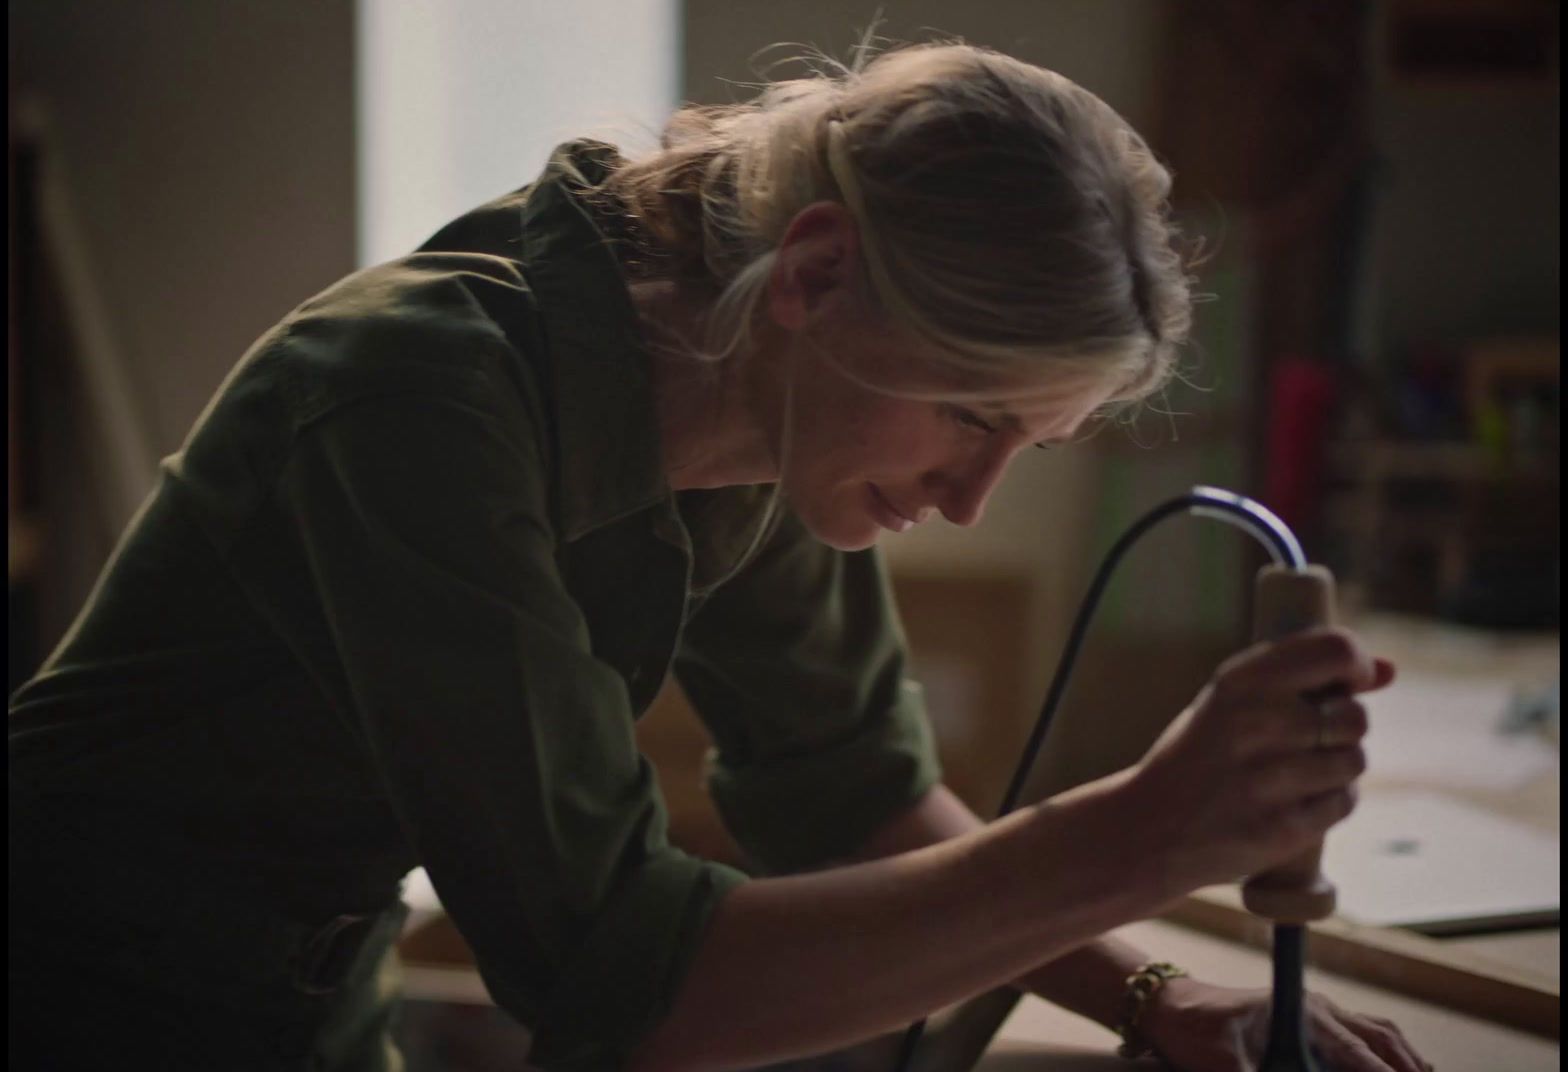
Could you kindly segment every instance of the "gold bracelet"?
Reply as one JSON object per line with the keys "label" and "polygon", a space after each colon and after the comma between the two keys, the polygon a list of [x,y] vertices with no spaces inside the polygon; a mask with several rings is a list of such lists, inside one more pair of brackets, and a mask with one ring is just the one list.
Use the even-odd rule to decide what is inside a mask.
{"label": "gold bracelet", "polygon": [[1169,980],[1188,975],[1184,970],[1166,962],[1154,962],[1142,966],[1125,980],[1123,1014],[1115,1030],[1122,1040],[1117,1052],[1120,1057],[1134,1059],[1153,1052],[1152,1047],[1142,1033],[1140,1023],[1147,1006]]}

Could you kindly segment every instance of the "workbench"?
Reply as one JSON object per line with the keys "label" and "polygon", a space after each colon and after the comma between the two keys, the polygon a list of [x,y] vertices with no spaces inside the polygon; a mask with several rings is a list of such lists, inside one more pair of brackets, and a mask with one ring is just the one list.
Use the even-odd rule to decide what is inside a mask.
{"label": "workbench", "polygon": [[[1418,1050],[1442,1072],[1544,1072],[1559,1069],[1559,1043],[1551,1039],[1311,968],[1307,971],[1308,988],[1353,1011],[1385,1017],[1397,1023]],[[486,1059],[517,1061],[526,1050],[526,1032],[508,1024],[497,1010],[486,1016],[489,998],[448,920],[438,914],[427,914],[404,942],[406,988],[410,1000],[469,1007],[467,1014],[450,1018],[476,1034],[465,1046],[476,1056],[474,1068],[487,1067]],[[1024,997],[999,1030],[979,1068],[980,1072],[1091,1072],[1130,1068],[1128,1063],[1115,1055],[1116,1038],[1101,1026],[1035,997]],[[1228,985],[1267,987],[1271,972],[1268,953],[1160,919],[1122,927],[1116,934],[1188,969],[1194,976]],[[1556,967],[1556,930],[1537,933],[1527,955],[1544,971]],[[467,1072],[467,1067],[437,1069],[423,1065],[410,1053],[409,1072]]]}
{"label": "workbench", "polygon": [[[1559,1069],[1559,1042],[1309,968],[1307,986],[1345,1008],[1394,1020],[1416,1048],[1442,1072],[1545,1072]],[[1115,1039],[1102,1027],[1039,999],[1026,997],[1003,1026],[980,1068],[984,1072],[1023,1072],[1027,1069],[1055,1072],[1088,1072],[1129,1067],[1126,1062],[1114,1056]],[[1164,921],[1145,921],[1121,929],[1117,934],[1209,981],[1242,986],[1268,986],[1271,961],[1266,953]],[[1535,945],[1534,956],[1558,948],[1555,930]]]}
{"label": "workbench", "polygon": [[[1424,1056],[1444,1072],[1526,1072],[1559,1068],[1560,929],[1553,926],[1466,937],[1433,938],[1385,927],[1355,928],[1336,918],[1319,927],[1307,950],[1336,971],[1308,969],[1308,986],[1348,1009],[1392,1019]],[[1529,741],[1498,738],[1468,714],[1455,723],[1434,695],[1486,680],[1531,684],[1556,677],[1559,662],[1556,637],[1499,637],[1416,620],[1369,616],[1353,622],[1370,649],[1393,658],[1405,674],[1401,683],[1373,701],[1372,769],[1363,781],[1363,800],[1382,792],[1431,790],[1556,837],[1559,828],[1560,772],[1554,734],[1547,759],[1515,753]],[[1118,933],[1157,958],[1178,963],[1199,978],[1231,986],[1267,987],[1271,974],[1266,925],[1240,911],[1232,887],[1200,892],[1170,918],[1135,923]],[[489,1047],[494,1060],[438,1067],[443,1072],[521,1064],[527,1034],[492,1007],[466,948],[449,923],[428,902],[405,938],[406,991],[416,1005],[467,1009],[446,1019],[473,1034],[475,1051]],[[1003,1022],[981,1066],[986,1072],[1106,1070],[1131,1067],[1114,1054],[1116,1040],[1106,1029],[1038,999],[1026,996]],[[655,722],[648,749],[661,757],[661,774],[695,789],[704,741],[675,741],[674,723]],[[702,824],[681,824],[684,811],[674,808],[691,848],[707,850]],[[409,1072],[439,1072],[410,1053]],[[725,847],[715,834],[710,839],[715,856]],[[1456,755],[1471,769],[1451,769]]]}

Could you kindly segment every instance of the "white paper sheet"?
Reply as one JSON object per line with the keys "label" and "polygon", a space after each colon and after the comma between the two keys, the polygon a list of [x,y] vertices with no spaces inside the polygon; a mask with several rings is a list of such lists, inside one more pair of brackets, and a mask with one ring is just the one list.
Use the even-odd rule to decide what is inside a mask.
{"label": "white paper sheet", "polygon": [[1339,889],[1338,914],[1355,923],[1384,926],[1405,926],[1437,933],[1509,921],[1542,921],[1560,912],[1559,838],[1438,793],[1389,791],[1366,791],[1354,813],[1331,832],[1325,843],[1323,870]]}
{"label": "white paper sheet", "polygon": [[1538,733],[1503,733],[1500,727],[1515,687],[1508,680],[1409,673],[1387,689],[1361,697],[1369,713],[1370,731],[1366,742],[1369,781],[1415,782],[1440,787],[1502,791],[1516,788],[1560,765],[1558,749]]}

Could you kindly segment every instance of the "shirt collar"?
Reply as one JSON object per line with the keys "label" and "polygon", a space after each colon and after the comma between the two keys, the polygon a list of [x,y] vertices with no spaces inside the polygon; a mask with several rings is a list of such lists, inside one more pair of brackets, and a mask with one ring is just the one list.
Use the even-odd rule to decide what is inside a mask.
{"label": "shirt collar", "polygon": [[665,476],[649,354],[614,245],[584,194],[622,163],[618,152],[609,144],[585,139],[559,145],[535,183],[481,206],[447,225],[421,248],[427,250],[480,252],[522,261],[543,329],[545,352],[538,363],[554,413],[560,472],[562,537],[568,541],[661,501],[674,502]]}
{"label": "shirt collar", "polygon": [[584,188],[600,183],[621,161],[614,147],[583,139],[558,147],[521,205],[522,260],[544,324],[558,425],[564,536],[567,540],[672,497],[663,468],[650,358],[612,241],[600,228],[583,196]]}
{"label": "shirt collar", "polygon": [[664,473],[650,357],[617,253],[613,219],[597,216],[583,192],[601,182],[622,161],[614,147],[586,138],[559,146],[535,183],[490,202],[451,222],[421,248],[425,250],[462,250],[521,260],[543,325],[545,349],[540,361],[554,415],[560,471],[561,538],[571,542],[602,526],[657,505],[652,522],[658,537],[694,555],[693,580],[700,587],[715,586],[740,568],[745,551],[757,545],[758,527],[769,520],[767,488],[741,487],[682,493],[679,506]]}

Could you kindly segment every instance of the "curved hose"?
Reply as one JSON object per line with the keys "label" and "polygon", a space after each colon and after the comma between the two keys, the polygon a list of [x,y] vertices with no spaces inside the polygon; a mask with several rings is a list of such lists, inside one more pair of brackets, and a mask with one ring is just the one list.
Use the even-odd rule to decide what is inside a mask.
{"label": "curved hose", "polygon": [[[1044,702],[998,810],[997,819],[1014,811],[1053,721],[1092,618],[1113,573],[1123,557],[1142,536],[1165,519],[1183,513],[1223,521],[1240,528],[1263,544],[1277,564],[1298,570],[1308,565],[1298,538],[1278,516],[1257,501],[1223,489],[1201,485],[1152,509],[1128,528],[1107,553],[1083,599]],[[907,1072],[927,1022],[923,1019],[912,1024],[905,1034],[894,1067],[895,1072]]]}

